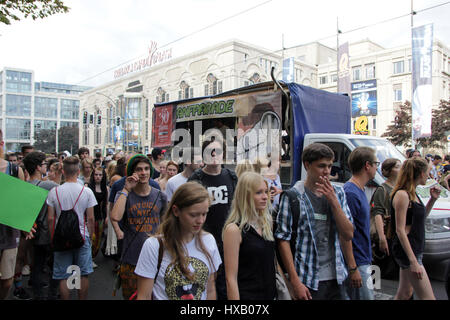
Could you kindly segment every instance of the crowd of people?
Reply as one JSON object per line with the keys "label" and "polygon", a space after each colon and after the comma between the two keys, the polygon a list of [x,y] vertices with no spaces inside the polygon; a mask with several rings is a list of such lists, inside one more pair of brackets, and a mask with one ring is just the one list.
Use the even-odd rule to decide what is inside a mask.
{"label": "crowd of people", "polygon": [[[302,160],[307,176],[306,181],[296,181],[289,190],[282,190],[279,174],[279,162],[270,157],[239,162],[234,171],[224,167],[220,157],[222,146],[218,141],[205,141],[200,151],[189,147],[185,163],[173,162],[164,150],[155,147],[149,155],[121,152],[103,157],[100,153],[91,157],[88,149],[80,148],[75,156],[65,153],[47,155],[29,146],[22,148],[21,153],[4,155],[2,135],[0,130],[0,171],[49,191],[47,197],[31,231],[26,234],[0,223],[0,299],[6,299],[11,288],[16,299],[70,299],[68,284],[70,266],[75,265],[80,268],[81,284],[78,294],[79,299],[88,299],[89,277],[96,267],[95,260],[100,251],[115,259],[116,289],[122,290],[123,299],[192,300],[272,300],[285,298],[311,300],[374,300],[374,290],[369,284],[375,251],[385,253],[399,269],[399,287],[395,299],[410,299],[413,293],[417,299],[434,299],[433,291],[422,261],[425,221],[440,193],[439,187],[431,187],[429,203],[422,203],[414,189],[431,177],[448,189],[449,158],[435,156],[427,160],[416,153],[403,162],[388,158],[381,165],[373,149],[359,146],[350,154],[348,162],[353,176],[342,187],[329,182],[335,153],[327,146],[316,142],[303,149]],[[375,177],[379,165],[386,180],[368,200],[364,191],[366,184]],[[76,230],[78,240],[70,238],[65,224],[72,215],[78,219]],[[31,295],[24,288],[22,275],[30,273]],[[49,286],[45,297],[43,286]]]}

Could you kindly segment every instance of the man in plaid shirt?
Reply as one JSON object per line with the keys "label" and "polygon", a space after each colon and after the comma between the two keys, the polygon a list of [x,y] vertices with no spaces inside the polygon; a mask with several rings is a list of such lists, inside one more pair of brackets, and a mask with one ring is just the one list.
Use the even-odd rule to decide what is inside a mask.
{"label": "man in plaid shirt", "polygon": [[[342,187],[332,185],[329,180],[334,157],[334,153],[328,146],[315,142],[304,149],[302,157],[302,161],[307,173],[307,181],[298,181],[293,188],[299,200],[300,212],[292,212],[287,195],[283,194],[280,200],[279,212],[277,218],[277,228],[275,232],[282,260],[293,288],[295,299],[339,300],[343,298],[341,286],[348,275],[341,246],[342,241],[351,241],[353,234],[353,225],[352,216],[346,202],[345,192]],[[291,230],[297,227],[296,251],[292,254],[290,247]],[[299,215],[298,226],[292,226],[293,214]]]}

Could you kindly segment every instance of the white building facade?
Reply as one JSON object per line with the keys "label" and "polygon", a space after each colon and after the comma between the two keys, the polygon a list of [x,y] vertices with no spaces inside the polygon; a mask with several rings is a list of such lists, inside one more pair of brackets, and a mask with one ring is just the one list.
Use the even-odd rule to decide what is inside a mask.
{"label": "white building facade", "polygon": [[[279,52],[274,52],[236,40],[231,40],[176,59],[172,59],[128,75],[82,93],[80,97],[80,146],[88,147],[92,152],[137,151],[149,153],[151,149],[152,108],[154,103],[173,101],[216,94],[251,84],[271,80],[271,66],[275,67],[275,77],[281,80],[283,59],[294,57],[294,81],[300,84],[336,92],[337,78],[336,50],[315,42]],[[386,49],[368,40],[349,45],[350,63],[352,71],[351,80],[357,90],[360,83],[368,82],[375,86],[377,103],[377,114],[369,117],[369,135],[381,136],[392,120],[397,106],[411,97],[411,47],[407,46],[396,48]],[[450,53],[448,47],[436,40],[433,47],[433,107],[438,106],[441,99],[449,99],[450,85]]]}

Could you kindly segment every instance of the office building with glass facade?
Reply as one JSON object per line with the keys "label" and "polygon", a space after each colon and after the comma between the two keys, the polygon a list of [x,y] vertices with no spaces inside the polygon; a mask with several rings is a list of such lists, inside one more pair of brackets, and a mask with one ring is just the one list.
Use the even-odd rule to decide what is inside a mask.
{"label": "office building with glass facade", "polygon": [[29,144],[33,145],[36,141],[36,135],[42,130],[53,130],[56,137],[54,151],[58,151],[58,136],[56,133],[61,127],[74,127],[79,128],[79,109],[80,101],[78,96],[82,92],[91,88],[80,86],[48,82],[36,82],[35,79],[34,71],[14,68],[3,68],[0,72],[0,127],[4,133],[5,149],[6,152],[20,151],[21,146]]}

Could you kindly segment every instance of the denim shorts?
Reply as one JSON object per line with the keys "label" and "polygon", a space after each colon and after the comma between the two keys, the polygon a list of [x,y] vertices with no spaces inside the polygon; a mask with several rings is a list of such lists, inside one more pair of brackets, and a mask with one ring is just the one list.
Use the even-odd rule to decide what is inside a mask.
{"label": "denim shorts", "polygon": [[92,252],[90,240],[89,238],[86,238],[82,248],[66,251],[54,252],[53,279],[58,280],[63,280],[69,278],[72,274],[67,272],[68,267],[72,265],[78,266],[80,269],[81,276],[87,276],[93,272],[92,259]]}
{"label": "denim shorts", "polygon": [[[409,259],[405,259],[396,257],[394,257],[395,260],[401,269],[405,270],[410,268],[410,264]],[[423,255],[424,254],[416,254],[415,256],[419,264],[419,265],[423,265],[422,261]]]}

